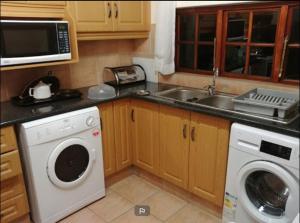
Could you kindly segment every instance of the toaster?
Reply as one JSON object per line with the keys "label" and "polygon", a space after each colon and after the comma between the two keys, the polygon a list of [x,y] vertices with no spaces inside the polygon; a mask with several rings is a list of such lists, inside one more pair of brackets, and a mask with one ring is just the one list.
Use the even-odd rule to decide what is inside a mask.
{"label": "toaster", "polygon": [[110,85],[116,86],[128,84],[133,83],[146,81],[146,74],[142,66],[135,64],[134,65],[118,67],[106,67],[104,68],[103,77],[103,82]]}

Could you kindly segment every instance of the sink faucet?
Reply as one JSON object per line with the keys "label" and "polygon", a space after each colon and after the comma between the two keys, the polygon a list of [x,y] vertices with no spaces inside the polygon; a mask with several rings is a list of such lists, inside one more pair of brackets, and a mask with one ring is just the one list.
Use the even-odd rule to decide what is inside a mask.
{"label": "sink faucet", "polygon": [[208,91],[209,95],[215,95],[216,91],[216,79],[218,76],[219,71],[218,68],[214,68],[213,71],[213,79],[212,84],[208,86]]}

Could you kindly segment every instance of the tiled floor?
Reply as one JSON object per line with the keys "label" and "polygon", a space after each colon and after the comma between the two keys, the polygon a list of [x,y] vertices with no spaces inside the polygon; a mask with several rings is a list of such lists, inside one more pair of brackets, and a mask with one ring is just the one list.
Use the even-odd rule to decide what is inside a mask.
{"label": "tiled floor", "polygon": [[[62,223],[110,223],[158,223],[162,222],[175,223],[221,223],[220,219],[206,212],[197,205],[176,196],[162,189],[155,186],[144,179],[134,175],[132,175],[114,184],[108,188],[106,197],[92,204],[59,222]],[[143,205],[149,205],[151,215],[142,217],[134,215],[134,206],[138,204]]]}

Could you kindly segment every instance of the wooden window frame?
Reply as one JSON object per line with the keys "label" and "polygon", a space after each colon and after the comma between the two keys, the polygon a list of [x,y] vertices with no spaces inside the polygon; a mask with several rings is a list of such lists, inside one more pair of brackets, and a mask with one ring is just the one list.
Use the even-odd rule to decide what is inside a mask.
{"label": "wooden window frame", "polygon": [[[297,6],[290,6],[289,8],[285,9],[287,12],[286,28],[284,32],[284,36],[283,38],[287,37],[285,36],[290,36],[291,30],[292,25],[293,11],[295,8],[300,8],[300,5],[295,5]],[[293,85],[299,84],[299,81],[295,80],[289,80],[285,79],[285,74],[286,60],[285,63],[282,65],[284,66],[283,69],[282,77],[279,80],[280,83],[291,84],[295,84]],[[300,43],[288,43],[287,46],[287,48],[300,48]]]}
{"label": "wooden window frame", "polygon": [[[299,7],[299,2],[291,1],[275,1],[277,2],[259,3],[248,3],[228,5],[198,7],[182,8],[177,8],[176,13],[176,29],[175,52],[175,67],[177,72],[186,72],[207,75],[212,75],[213,72],[209,72],[197,69],[197,61],[198,57],[197,48],[199,43],[198,38],[199,14],[217,14],[216,37],[216,48],[215,67],[219,68],[221,77],[235,78],[237,79],[254,80],[295,85],[299,85],[299,80],[284,80],[284,73],[282,78],[279,78],[280,65],[282,57],[283,44],[286,34],[290,32],[292,15],[291,10],[296,7]],[[239,74],[224,72],[225,53],[227,28],[227,16],[229,12],[249,12],[249,22],[248,26],[251,27],[248,31],[248,40],[242,44],[246,46],[246,58],[245,65],[247,72],[249,65],[250,55],[249,51],[251,46],[266,47],[273,47],[274,51],[273,55],[272,72],[271,76],[267,77],[251,74]],[[179,47],[181,42],[179,41],[180,29],[180,15],[195,15],[195,35],[194,43],[194,69],[180,67],[179,62]],[[252,26],[253,18],[253,14],[260,11],[278,11],[278,19],[274,43],[255,43],[251,42]],[[291,44],[288,46],[293,47],[300,48],[300,44]],[[229,42],[229,45],[242,45],[238,42]]]}

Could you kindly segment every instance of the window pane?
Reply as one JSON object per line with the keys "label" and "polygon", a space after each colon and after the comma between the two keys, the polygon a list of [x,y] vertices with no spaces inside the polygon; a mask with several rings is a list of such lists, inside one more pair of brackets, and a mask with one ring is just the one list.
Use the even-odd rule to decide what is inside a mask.
{"label": "window pane", "polygon": [[272,73],[273,55],[273,48],[271,47],[251,47],[250,50],[250,55],[249,70],[249,74],[263,76],[267,77],[271,77]]}
{"label": "window pane", "polygon": [[215,37],[216,33],[216,15],[200,15],[199,18],[199,29],[198,40],[201,41],[213,41]]}
{"label": "window pane", "polygon": [[278,16],[278,12],[259,12],[253,14],[253,20],[252,35],[251,42],[257,42],[272,43],[275,41],[276,31]]}
{"label": "window pane", "polygon": [[227,41],[236,41],[243,42],[247,41],[248,35],[248,21],[249,13],[230,13],[228,14],[227,33]]}
{"label": "window pane", "polygon": [[212,71],[213,67],[213,62],[214,46],[212,45],[198,45],[198,57],[197,68],[203,70],[207,70]]}
{"label": "window pane", "polygon": [[287,60],[286,69],[285,79],[295,80],[299,80],[300,72],[300,67],[299,63],[300,59],[300,48],[289,48],[286,57],[286,62]]}
{"label": "window pane", "polygon": [[192,41],[194,40],[195,30],[195,16],[191,15],[187,15],[185,16],[180,16],[180,40],[188,40]]}
{"label": "window pane", "polygon": [[194,44],[181,44],[180,47],[179,63],[180,67],[187,68],[194,68]]}
{"label": "window pane", "polygon": [[227,72],[236,73],[240,73],[240,74],[244,73],[245,62],[246,54],[246,47],[244,46],[227,46],[226,49],[226,54],[225,71]]}
{"label": "window pane", "polygon": [[291,28],[290,39],[290,43],[300,43],[300,36],[299,32],[300,22],[300,9],[298,8],[297,8],[293,10],[292,24]]}

